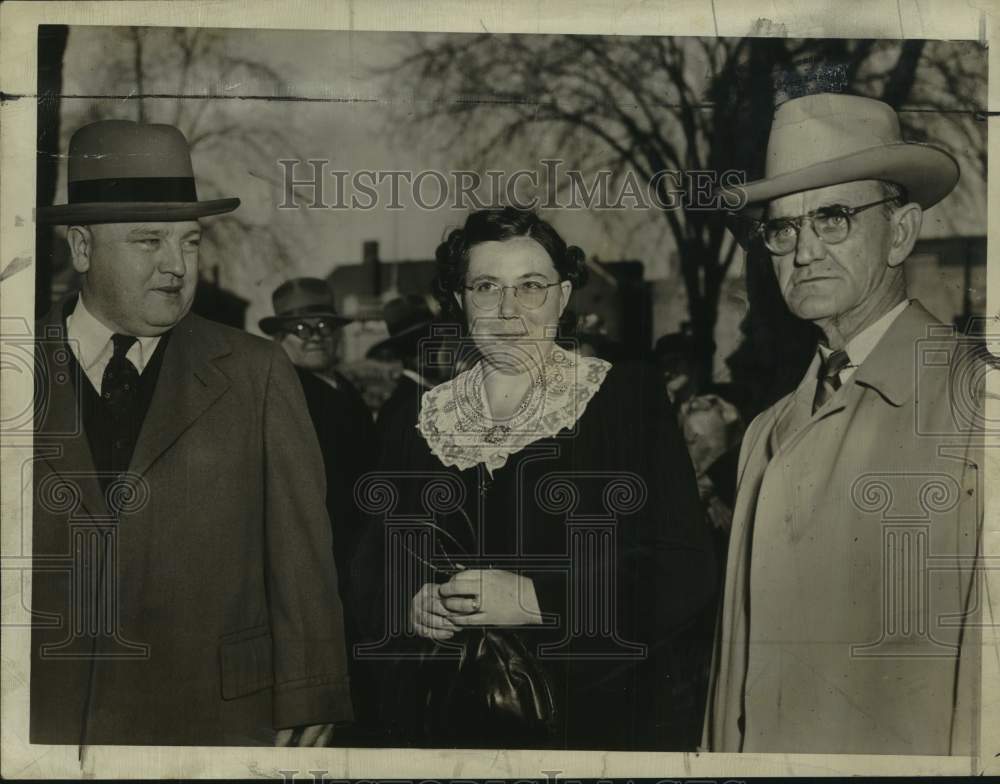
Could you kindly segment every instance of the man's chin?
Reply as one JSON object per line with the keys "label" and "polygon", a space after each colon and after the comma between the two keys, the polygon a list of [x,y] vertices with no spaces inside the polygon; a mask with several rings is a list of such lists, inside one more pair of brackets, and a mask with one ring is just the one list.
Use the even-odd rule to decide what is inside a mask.
{"label": "man's chin", "polygon": [[818,321],[829,320],[837,315],[836,304],[828,298],[822,297],[809,296],[788,303],[790,312],[798,318],[808,321]]}
{"label": "man's chin", "polygon": [[177,303],[164,305],[148,313],[146,319],[150,328],[159,330],[156,334],[160,334],[172,328],[184,318],[190,310],[192,305],[190,301],[185,303],[178,301]]}
{"label": "man's chin", "polygon": [[164,334],[177,325],[182,318],[186,315],[187,311],[185,311],[175,316],[162,316],[154,318],[150,318],[143,324],[132,332],[138,337],[154,337]]}
{"label": "man's chin", "polygon": [[303,369],[314,372],[322,372],[333,363],[328,355],[320,353],[305,353],[297,358],[294,364]]}

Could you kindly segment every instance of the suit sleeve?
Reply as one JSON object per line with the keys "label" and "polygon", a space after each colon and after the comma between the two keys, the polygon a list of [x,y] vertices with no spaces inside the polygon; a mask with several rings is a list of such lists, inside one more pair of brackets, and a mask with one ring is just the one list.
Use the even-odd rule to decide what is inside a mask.
{"label": "suit sleeve", "polygon": [[264,487],[265,545],[269,610],[273,637],[274,693],[273,719],[275,729],[312,724],[348,721],[353,718],[348,686],[343,607],[337,592],[337,575],[332,553],[331,529],[326,511],[323,460],[301,387],[292,365],[279,347],[274,348],[266,391],[263,420],[265,467]]}

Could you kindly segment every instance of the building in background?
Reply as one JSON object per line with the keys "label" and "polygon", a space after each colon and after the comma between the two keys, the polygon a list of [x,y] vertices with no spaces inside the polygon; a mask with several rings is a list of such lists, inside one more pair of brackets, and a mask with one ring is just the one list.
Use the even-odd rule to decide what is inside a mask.
{"label": "building in background", "polygon": [[[379,258],[379,244],[373,240],[364,243],[361,263],[337,266],[327,277],[335,296],[338,311],[355,319],[355,323],[345,328],[343,355],[345,363],[361,360],[370,346],[387,336],[381,313],[384,302],[399,296],[414,293],[427,296],[433,310],[437,312],[437,304],[433,301],[432,286],[436,270],[434,260],[419,259],[384,262]],[[594,259],[588,262],[590,277],[586,286],[574,293],[572,307],[579,315],[593,313],[600,317],[610,338],[640,352],[650,349],[653,340],[651,286],[645,279],[643,262],[634,260],[605,262]]]}
{"label": "building in background", "polygon": [[986,259],[986,236],[974,236],[959,236],[919,240],[904,267],[909,295],[920,300],[931,313],[943,322],[954,324],[963,333],[970,318],[983,317],[986,313],[987,278]]}
{"label": "building in background", "polygon": [[[362,262],[337,266],[327,277],[336,297],[338,310],[357,319],[343,330],[342,363],[358,386],[391,387],[399,368],[363,359],[368,348],[388,335],[380,314],[383,303],[407,292],[425,294],[433,311],[438,309],[431,293],[435,269],[434,260],[422,259],[381,262],[378,242],[369,240],[362,245]],[[587,286],[575,293],[572,307],[579,315],[597,314],[612,340],[641,351],[649,348],[658,336],[679,331],[689,316],[685,289],[676,276],[679,264],[671,263],[671,274],[665,279],[646,281],[641,260],[603,262],[596,259],[589,260],[590,276]],[[904,267],[909,296],[919,299],[938,319],[964,330],[969,319],[986,315],[986,237],[982,235],[957,236],[919,240]],[[742,272],[729,276],[723,285],[715,334],[714,380],[721,382],[730,380],[726,359],[736,351],[743,339],[741,325],[748,305]],[[211,278],[202,278],[193,308],[200,315],[239,328],[244,328],[248,301],[219,285],[217,268]],[[69,262],[65,240],[55,242],[51,295],[53,303],[78,287],[78,277]]]}
{"label": "building in background", "polygon": [[[919,240],[904,267],[909,297],[918,299],[931,313],[943,322],[953,324],[963,333],[969,320],[986,314],[986,237],[982,235],[958,236]],[[739,348],[744,338],[742,324],[747,308],[747,293],[742,268],[734,265],[734,271],[723,283],[715,332],[714,381],[727,383],[730,379],[727,359]],[[674,276],[652,282],[652,323],[655,336],[681,331],[682,324],[689,318],[686,291]],[[672,271],[680,268],[675,261],[671,265]]]}

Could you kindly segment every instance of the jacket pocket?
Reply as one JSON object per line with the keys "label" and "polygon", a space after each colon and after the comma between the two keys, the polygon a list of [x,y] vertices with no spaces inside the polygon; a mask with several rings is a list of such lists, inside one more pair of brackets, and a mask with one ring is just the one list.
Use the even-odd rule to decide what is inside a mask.
{"label": "jacket pocket", "polygon": [[272,662],[272,636],[268,626],[260,626],[223,636],[220,645],[220,663],[222,696],[225,701],[248,695],[272,686],[274,681]]}

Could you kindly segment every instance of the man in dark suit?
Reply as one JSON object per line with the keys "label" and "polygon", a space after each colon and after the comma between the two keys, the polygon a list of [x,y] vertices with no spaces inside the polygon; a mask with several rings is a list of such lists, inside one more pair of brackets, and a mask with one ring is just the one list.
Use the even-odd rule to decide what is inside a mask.
{"label": "man in dark suit", "polygon": [[371,412],[358,391],[348,379],[334,369],[337,360],[336,331],[352,320],[337,313],[332,293],[326,281],[314,278],[295,278],[279,286],[272,295],[275,315],[260,320],[260,329],[275,339],[285,351],[295,367],[320,444],[327,481],[327,506],[333,528],[333,546],[342,588],[344,588],[350,555],[357,532],[358,513],[353,494],[356,479],[372,468],[374,459],[374,425]]}
{"label": "man in dark suit", "polygon": [[[337,313],[332,292],[326,282],[320,279],[304,277],[289,280],[274,291],[272,297],[275,315],[260,320],[260,329],[275,339],[288,355],[295,367],[320,446],[326,477],[326,503],[332,526],[333,551],[336,560],[339,592],[345,603],[345,626],[349,654],[356,640],[356,620],[351,614],[348,574],[361,519],[354,497],[354,486],[358,478],[374,467],[376,439],[371,411],[350,381],[333,368],[337,360],[336,331],[352,320]],[[350,657],[351,690],[359,724],[365,724],[366,711],[371,704],[367,680],[367,671]],[[349,739],[359,745],[364,741],[355,727]]]}
{"label": "man in dark suit", "polygon": [[383,317],[390,336],[369,347],[367,354],[368,358],[402,362],[403,369],[391,394],[379,409],[376,421],[376,428],[380,454],[385,450],[394,450],[398,442],[398,427],[416,427],[421,395],[448,377],[449,368],[445,362],[428,361],[435,358],[434,350],[440,351],[446,341],[434,340],[434,345],[425,345],[427,356],[421,357],[421,342],[430,340],[434,316],[423,296],[411,294],[388,301],[383,307]]}
{"label": "man in dark suit", "polygon": [[320,452],[292,366],[282,352],[267,342],[189,313],[198,277],[199,218],[236,209],[239,199],[198,201],[187,142],[176,127],[106,120],[80,128],[69,143],[68,204],[38,208],[39,221],[65,225],[74,268],[83,275],[82,291],[57,305],[38,326],[34,502],[30,740],[41,744],[327,745],[335,724],[353,718],[346,676],[342,606],[338,598]]}

